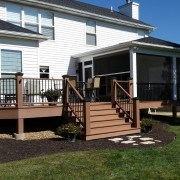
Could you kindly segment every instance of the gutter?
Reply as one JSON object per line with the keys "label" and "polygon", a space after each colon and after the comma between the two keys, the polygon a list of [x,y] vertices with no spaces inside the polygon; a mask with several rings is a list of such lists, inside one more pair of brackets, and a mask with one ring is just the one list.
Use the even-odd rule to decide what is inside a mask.
{"label": "gutter", "polygon": [[58,12],[64,12],[70,14],[76,15],[84,17],[91,18],[95,19],[112,23],[123,25],[131,27],[134,27],[151,31],[155,30],[155,27],[141,24],[127,21],[122,20],[105,16],[92,13],[84,11],[71,8],[54,4],[53,4],[42,2],[37,1],[33,0],[8,0],[11,2],[15,2],[24,4],[33,6],[38,7],[44,8],[57,11]]}
{"label": "gutter", "polygon": [[48,38],[43,35],[37,34],[26,33],[13,31],[1,30],[0,31],[0,36],[5,37],[9,37],[18,38],[16,37],[23,39],[35,40],[39,40],[44,41],[48,39]]}

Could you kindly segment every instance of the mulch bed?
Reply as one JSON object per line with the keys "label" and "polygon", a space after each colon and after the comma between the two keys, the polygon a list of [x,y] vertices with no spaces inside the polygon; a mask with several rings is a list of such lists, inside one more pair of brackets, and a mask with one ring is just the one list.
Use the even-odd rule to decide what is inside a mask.
{"label": "mulch bed", "polygon": [[22,141],[18,141],[11,139],[0,139],[0,163],[4,163],[12,161],[20,160],[28,158],[35,157],[52,154],[58,153],[62,153],[78,151],[98,150],[111,149],[118,149],[120,150],[130,148],[136,148],[155,147],[159,147],[164,146],[170,143],[174,140],[175,136],[172,132],[167,132],[163,127],[168,124],[166,124],[159,122],[158,121],[156,128],[152,131],[148,133],[141,133],[140,135],[143,137],[150,137],[161,141],[163,142],[158,142],[154,144],[148,145],[143,145],[141,144],[137,146],[132,146],[134,145],[130,144],[115,143],[107,139],[103,139],[88,141],[79,140],[77,139],[75,143],[70,142],[64,139],[52,139],[34,140]]}

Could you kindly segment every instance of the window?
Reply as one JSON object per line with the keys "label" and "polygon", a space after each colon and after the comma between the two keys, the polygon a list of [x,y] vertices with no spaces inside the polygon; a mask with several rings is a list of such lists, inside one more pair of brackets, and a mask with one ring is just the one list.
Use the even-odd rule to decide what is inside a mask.
{"label": "window", "polygon": [[40,66],[40,78],[49,78],[49,66]]}
{"label": "window", "polygon": [[14,77],[15,73],[20,72],[22,72],[22,52],[20,51],[5,50],[1,50],[1,77]]}
{"label": "window", "polygon": [[86,43],[87,45],[91,45],[96,46],[96,22],[92,20],[87,20],[86,25]]}
{"label": "window", "polygon": [[41,33],[45,35],[51,39],[54,39],[54,18],[53,13],[43,11],[41,14]]}
{"label": "window", "polygon": [[[29,7],[22,7],[22,6],[9,3],[7,5],[7,21],[16,25],[21,26],[25,28],[42,34],[46,36],[50,39],[54,39],[54,14],[48,11],[41,11],[37,9]],[[24,10],[24,14],[23,12]]]}
{"label": "window", "polygon": [[33,31],[38,32],[39,32],[38,23],[38,11],[36,9],[30,8],[25,8],[25,13],[24,17],[25,25],[24,24],[25,28],[26,28]]}
{"label": "window", "polygon": [[21,26],[21,7],[17,5],[11,4],[7,4],[7,21],[16,25],[17,25]]}

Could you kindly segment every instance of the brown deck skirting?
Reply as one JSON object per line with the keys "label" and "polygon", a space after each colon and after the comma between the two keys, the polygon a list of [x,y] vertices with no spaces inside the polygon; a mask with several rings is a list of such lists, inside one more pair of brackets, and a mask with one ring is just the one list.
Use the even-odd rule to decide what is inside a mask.
{"label": "brown deck skirting", "polygon": [[13,119],[24,118],[22,119],[29,118],[34,118],[49,117],[53,117],[62,116],[62,105],[57,105],[59,106],[32,106],[28,107],[28,106],[20,108],[12,108],[8,107],[4,108],[0,108],[0,119]]}

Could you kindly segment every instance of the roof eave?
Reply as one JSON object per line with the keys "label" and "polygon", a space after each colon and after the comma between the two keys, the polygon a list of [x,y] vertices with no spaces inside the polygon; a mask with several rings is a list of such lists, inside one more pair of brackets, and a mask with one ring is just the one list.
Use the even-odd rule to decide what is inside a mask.
{"label": "roof eave", "polygon": [[13,31],[1,30],[0,31],[0,36],[7,37],[11,37],[23,39],[35,40],[44,41],[48,39],[48,38],[42,35],[27,33]]}
{"label": "roof eave", "polygon": [[132,41],[132,46],[137,46],[144,47],[148,48],[147,47],[155,49],[164,49],[173,51],[180,52],[180,48],[178,48],[171,46],[160,45],[156,44],[146,43],[142,42]]}
{"label": "roof eave", "polygon": [[145,25],[137,23],[126,21],[118,19],[105,16],[92,13],[80,10],[74,9],[75,8],[70,8],[58,5],[48,3],[44,2],[38,2],[34,0],[9,0],[9,1],[21,3],[34,6],[34,3],[37,6],[48,9],[51,9],[60,12],[64,12],[70,14],[86,17],[95,19],[109,22],[117,24],[124,25],[132,27],[134,27],[151,31],[155,30],[155,27],[153,26]]}
{"label": "roof eave", "polygon": [[88,51],[84,53],[78,53],[80,54],[71,55],[73,56],[71,57],[76,59],[88,56],[94,56],[92,57],[99,56],[101,54],[108,54],[124,50],[129,50],[129,46],[130,47],[132,43],[130,42],[124,42],[126,43],[122,43],[107,47],[101,48],[96,50]]}

